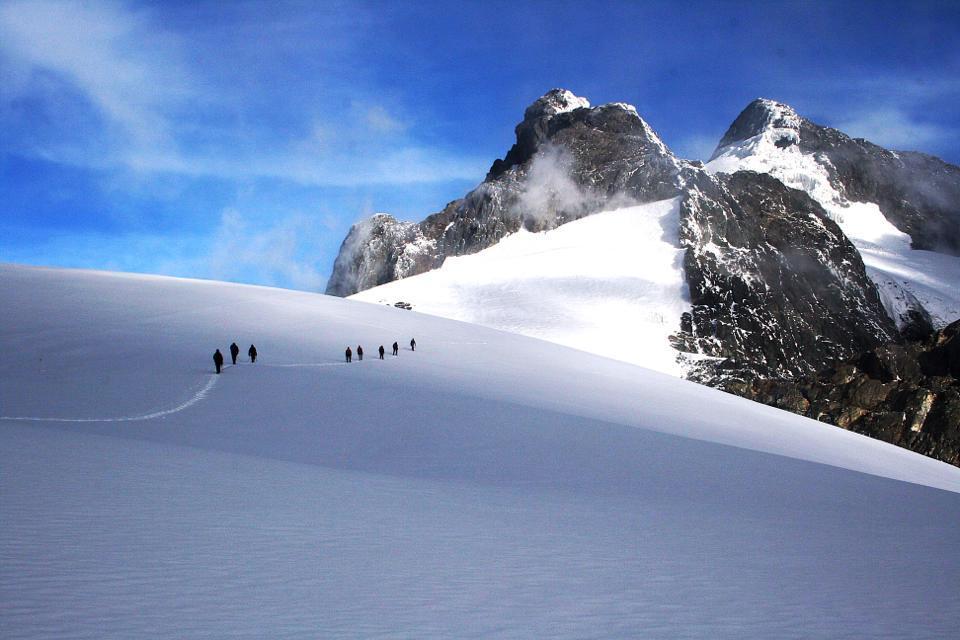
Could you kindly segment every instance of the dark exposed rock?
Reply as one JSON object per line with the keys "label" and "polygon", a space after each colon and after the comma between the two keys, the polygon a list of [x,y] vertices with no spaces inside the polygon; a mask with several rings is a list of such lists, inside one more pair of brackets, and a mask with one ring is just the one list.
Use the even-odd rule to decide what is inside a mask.
{"label": "dark exposed rock", "polygon": [[794,380],[757,378],[747,383],[736,381],[723,385],[727,391],[892,443],[960,467],[960,358],[960,320],[923,341],[883,345],[813,375]]}
{"label": "dark exposed rock", "polygon": [[864,267],[858,252],[816,201],[800,190],[790,189],[769,175],[746,172],[709,176],[702,172],[689,172],[688,191],[681,204],[680,242],[686,249],[684,265],[693,307],[692,317],[680,328],[691,336],[696,352],[726,359],[717,365],[702,367],[695,377],[709,383],[716,377],[793,376],[814,372],[830,363],[893,340],[897,334]]}

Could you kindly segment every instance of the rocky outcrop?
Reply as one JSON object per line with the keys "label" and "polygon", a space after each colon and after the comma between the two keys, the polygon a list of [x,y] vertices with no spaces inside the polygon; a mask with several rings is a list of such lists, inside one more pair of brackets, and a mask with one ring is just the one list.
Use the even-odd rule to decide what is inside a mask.
{"label": "rocky outcrop", "polygon": [[493,245],[522,226],[530,230],[549,229],[608,207],[614,201],[641,203],[673,197],[679,193],[681,164],[632,106],[616,103],[591,108],[586,100],[558,88],[544,95],[526,110],[524,120],[516,127],[516,142],[503,159],[495,161],[483,183],[465,196],[417,224],[403,223],[380,216],[355,224],[342,245],[327,290],[329,294],[345,296],[381,283],[438,268],[448,256],[473,253]]}
{"label": "rocky outcrop", "polygon": [[757,376],[778,376],[789,378],[813,372],[835,361],[896,339],[897,330],[885,312],[874,284],[868,277],[859,253],[819,204],[804,192],[789,188],[772,176],[745,171],[711,176],[701,171],[688,173],[686,194],[681,203],[680,243],[686,248],[684,264],[693,311],[683,320],[676,347],[721,359],[699,365],[691,377],[715,386],[729,379],[747,380]]}
{"label": "rocky outcrop", "polygon": [[767,130],[780,131],[775,144],[782,148],[795,146],[798,150],[815,158],[827,173],[831,184],[838,194],[851,201],[876,203],[889,221],[911,237],[913,248],[931,250],[960,255],[960,168],[932,156],[914,152],[890,151],[863,139],[852,138],[838,130],[820,125],[798,115],[788,105],[758,98],[745,108],[725,133],[711,159],[716,158]]}
{"label": "rocky outcrop", "polygon": [[332,276],[328,282],[326,292],[331,295],[344,296],[391,281],[428,270],[436,266],[436,242],[424,235],[419,226],[408,222],[400,222],[388,214],[379,213],[353,226],[342,244],[341,249],[335,262]]}
{"label": "rocky outcrop", "polygon": [[827,368],[817,374],[794,380],[762,378],[747,382],[728,380],[723,388],[738,395],[892,443],[960,467],[960,320],[922,341],[882,345]]}

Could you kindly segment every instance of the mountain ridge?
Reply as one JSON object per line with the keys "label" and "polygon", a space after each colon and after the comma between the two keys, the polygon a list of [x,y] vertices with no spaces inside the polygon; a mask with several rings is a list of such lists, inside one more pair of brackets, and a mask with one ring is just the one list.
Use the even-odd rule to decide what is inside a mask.
{"label": "mountain ridge", "polygon": [[[344,243],[328,293],[374,288],[360,299],[398,302],[537,337],[569,336],[568,320],[539,318],[535,305],[497,316],[464,301],[481,291],[452,281],[434,295],[422,287],[387,286],[381,295],[378,287],[442,268],[447,258],[471,256],[522,230],[542,233],[582,217],[677,198],[679,223],[668,242],[681,251],[686,298],[663,308],[686,309],[662,322],[674,325],[667,338],[689,379],[732,391],[749,388],[753,381],[810,378],[840,362],[906,340],[921,340],[960,317],[960,263],[951,247],[960,242],[956,203],[960,201],[960,169],[923,154],[890,151],[803,118],[789,105],[766,99],[753,100],[734,120],[707,164],[678,159],[633,108],[618,102],[595,107],[566,90],[553,90],[533,103],[516,129],[516,142],[476,189],[420,223],[400,223],[384,216],[356,225]],[[606,345],[638,342],[628,327],[610,321],[605,332],[602,321],[582,337],[598,351],[645,366],[649,363],[635,349],[613,350]],[[490,298],[534,284],[523,272],[543,273],[543,267],[521,261],[482,297],[490,309],[500,308],[509,297]],[[595,287],[556,289],[566,310],[596,304]],[[432,295],[463,302],[441,309],[430,302]],[[671,273],[671,264],[649,264],[655,273]],[[935,177],[921,181],[915,173],[929,166]],[[619,251],[655,249],[640,241]],[[635,274],[625,271],[610,276],[630,283]],[[617,304],[630,304],[629,285]],[[531,314],[531,321],[515,321],[518,312]],[[672,260],[657,248],[652,259]],[[642,293],[631,304],[650,303]],[[555,287],[542,279],[539,286]]]}

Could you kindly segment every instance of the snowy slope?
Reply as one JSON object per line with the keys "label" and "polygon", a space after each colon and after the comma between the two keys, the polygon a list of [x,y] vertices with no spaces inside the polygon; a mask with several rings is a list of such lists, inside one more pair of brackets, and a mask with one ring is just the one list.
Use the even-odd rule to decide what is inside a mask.
{"label": "snowy slope", "polygon": [[353,300],[392,304],[398,301],[410,302],[418,312],[469,322],[550,341],[679,376],[684,373],[676,351],[670,345],[667,337],[678,331],[680,315],[689,309],[689,296],[682,269],[683,251],[678,245],[678,198],[591,215],[546,232],[532,233],[523,230],[474,255],[448,258],[439,269],[372,288],[351,296]]}
{"label": "snowy slope", "polygon": [[879,207],[875,203],[850,201],[831,184],[827,167],[829,160],[825,156],[806,153],[798,147],[800,118],[790,107],[771,101],[763,101],[769,113],[769,123],[759,134],[720,149],[705,167],[711,173],[732,173],[741,169],[771,174],[788,186],[805,191],[822,205],[860,252],[870,277],[878,287],[887,312],[900,325],[912,299],[918,300],[930,314],[935,328],[940,328],[960,317],[960,257],[920,250],[911,249],[909,236],[899,230],[885,218]]}
{"label": "snowy slope", "polygon": [[[960,470],[892,446],[640,368],[541,341],[416,313],[312,294],[210,282],[0,266],[0,594],[0,636],[6,638],[261,637],[635,637],[658,638],[826,637],[951,637],[958,617]],[[257,344],[261,357],[212,375],[210,353],[232,341]],[[419,346],[381,362],[371,357],[378,345],[414,338]],[[342,363],[343,348],[361,343],[368,354],[364,362]]]}

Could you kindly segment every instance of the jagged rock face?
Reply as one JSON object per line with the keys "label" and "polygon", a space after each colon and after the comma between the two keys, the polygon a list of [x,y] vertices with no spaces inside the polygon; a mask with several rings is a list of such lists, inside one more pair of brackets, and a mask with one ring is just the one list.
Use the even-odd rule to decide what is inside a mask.
{"label": "jagged rock face", "polygon": [[[503,160],[496,160],[485,181],[461,200],[456,200],[418,224],[390,222],[386,224],[362,222],[354,226],[341,248],[326,292],[343,297],[387,281],[420,273],[440,266],[447,256],[469,254],[485,249],[522,226],[530,230],[545,230],[609,207],[612,200],[639,203],[669,198],[678,194],[681,164],[631,106],[618,103],[591,108],[587,101],[563,90],[553,90],[531,105],[516,130],[517,140]],[[359,240],[370,238],[375,245],[367,250]],[[412,250],[404,245],[412,242],[417,244]]]}
{"label": "jagged rock face", "polygon": [[886,315],[875,286],[867,276],[858,252],[817,202],[801,191],[788,188],[772,176],[745,171],[709,176],[705,172],[690,170],[687,175],[687,192],[681,204],[680,242],[686,249],[684,264],[691,297],[692,313],[683,322],[676,346],[723,359],[719,364],[704,365],[692,377],[715,385],[729,378],[749,379],[758,375],[792,377],[815,371],[834,361],[890,341],[897,335],[895,326]]}
{"label": "jagged rock face", "polygon": [[757,379],[748,383],[730,382],[726,388],[736,394],[886,441],[960,467],[960,320],[922,341],[883,345],[825,369],[817,374],[792,381],[780,379]]}
{"label": "jagged rock face", "polygon": [[960,168],[928,155],[914,152],[892,152],[862,139],[854,139],[835,129],[819,125],[799,116],[789,106],[760,98],[751,103],[732,124],[722,139],[711,159],[717,158],[728,148],[758,135],[768,128],[782,132],[775,144],[779,147],[795,146],[803,152],[814,156],[828,174],[831,185],[842,196],[852,201],[876,203],[889,221],[911,237],[913,248],[931,250],[960,255]]}
{"label": "jagged rock face", "polygon": [[421,272],[433,267],[436,251],[435,242],[424,237],[419,228],[414,223],[400,222],[386,214],[378,214],[353,226],[342,245],[334,266],[333,274],[327,285],[327,294],[342,296],[398,279],[415,272]]}

